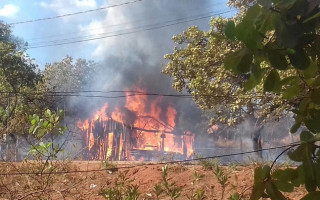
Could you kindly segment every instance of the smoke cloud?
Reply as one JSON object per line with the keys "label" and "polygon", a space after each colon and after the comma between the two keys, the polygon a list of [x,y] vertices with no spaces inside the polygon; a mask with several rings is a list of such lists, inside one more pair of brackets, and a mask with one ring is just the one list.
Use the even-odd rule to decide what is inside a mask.
{"label": "smoke cloud", "polygon": [[[209,18],[175,25],[152,30],[144,30],[147,29],[166,25],[175,22],[180,22],[175,19],[188,20],[200,15],[208,13],[217,13],[227,9],[226,2],[221,1],[201,0],[201,2],[190,0],[179,0],[175,1],[167,0],[161,1],[144,1],[124,6],[108,9],[107,13],[101,21],[96,20],[92,21],[87,27],[81,27],[85,30],[91,30],[87,34],[97,34],[96,29],[101,28],[102,32],[108,32],[117,33],[121,36],[107,38],[103,40],[93,41],[91,43],[97,46],[92,53],[94,60],[98,60],[99,66],[95,77],[90,84],[86,86],[86,90],[103,91],[109,91],[130,89],[134,86],[142,87],[148,92],[153,93],[176,94],[176,92],[171,86],[172,82],[170,78],[161,73],[162,69],[162,65],[166,62],[162,57],[167,53],[172,52],[174,45],[171,39],[174,34],[178,34],[192,25],[196,25],[203,29],[208,29]],[[99,99],[77,98],[72,100],[72,105],[80,105],[85,114],[85,116],[104,104],[107,100],[111,108],[118,104],[124,104],[126,98],[120,99]],[[179,115],[184,109],[193,110],[189,115],[190,116],[195,113],[199,114],[200,112],[193,103],[190,103],[191,99],[182,99],[163,97],[161,106],[165,107],[172,104],[177,110]],[[110,1],[109,5],[120,3],[117,1]],[[135,34],[121,34],[134,30]],[[195,116],[195,119],[199,119],[199,116]]]}

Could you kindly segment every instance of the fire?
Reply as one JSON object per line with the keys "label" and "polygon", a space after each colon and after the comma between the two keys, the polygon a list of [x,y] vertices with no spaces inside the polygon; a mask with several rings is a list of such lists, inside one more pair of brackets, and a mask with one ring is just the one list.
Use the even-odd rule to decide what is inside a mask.
{"label": "fire", "polygon": [[167,111],[166,115],[168,120],[168,124],[172,127],[175,127],[175,118],[177,113],[175,109],[170,105],[167,109]]}
{"label": "fire", "polygon": [[146,91],[140,88],[130,88],[139,93],[126,92],[126,102],[123,107],[119,106],[111,110],[106,102],[103,107],[92,115],[92,118],[84,120],[79,120],[77,125],[84,133],[84,141],[83,145],[88,147],[87,152],[88,159],[132,160],[143,160],[152,157],[152,152],[173,153],[181,156],[185,158],[190,158],[194,150],[193,146],[194,140],[194,135],[189,132],[182,134],[173,134],[177,112],[172,105],[166,106],[162,105],[163,97],[158,97],[152,100],[147,99]]}

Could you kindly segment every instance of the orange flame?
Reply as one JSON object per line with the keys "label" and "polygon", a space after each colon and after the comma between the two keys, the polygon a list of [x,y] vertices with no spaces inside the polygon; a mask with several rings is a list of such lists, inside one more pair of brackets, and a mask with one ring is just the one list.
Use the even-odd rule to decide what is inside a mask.
{"label": "orange flame", "polygon": [[[128,118],[127,113],[121,112],[121,107],[116,107],[112,112],[108,112],[108,103],[105,103],[103,107],[94,113],[91,119],[87,119],[83,121],[79,120],[77,125],[82,131],[86,132],[85,136],[85,143],[88,147],[88,153],[93,154],[90,159],[107,159],[111,158],[120,160],[124,158],[127,159],[131,159],[135,156],[130,155],[129,151],[135,150],[146,151],[152,151],[171,152],[185,155],[188,159],[193,153],[193,146],[194,138],[193,134],[177,135],[171,133],[176,125],[175,120],[177,112],[171,104],[164,110],[161,109],[162,97],[158,97],[151,101],[147,98],[145,90],[138,88],[130,88],[138,92],[136,95],[126,91],[126,103],[124,107],[135,116],[133,120],[130,121],[130,125],[125,119]],[[125,132],[130,132],[129,137]],[[123,128],[118,128],[120,124]],[[125,127],[127,131],[123,131]],[[140,160],[142,158],[135,158]]]}

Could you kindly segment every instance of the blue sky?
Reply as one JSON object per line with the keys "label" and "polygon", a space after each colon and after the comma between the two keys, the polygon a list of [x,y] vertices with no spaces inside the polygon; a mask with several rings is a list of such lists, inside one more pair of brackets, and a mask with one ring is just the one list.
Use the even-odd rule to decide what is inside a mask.
{"label": "blue sky", "polygon": [[[212,14],[220,12],[227,11],[226,0],[199,0],[195,1],[175,0],[145,0],[130,4],[89,13],[60,18],[29,23],[17,24],[12,26],[13,34],[21,38],[28,43],[30,47],[67,42],[100,37],[101,36],[108,36],[108,38],[58,46],[29,49],[26,52],[42,67],[47,63],[49,63],[61,60],[64,56],[69,55],[75,58],[83,58],[98,61],[106,59],[111,56],[135,57],[135,52],[140,52],[142,51],[158,60],[162,58],[164,53],[172,51],[174,45],[171,41],[172,34],[177,34],[181,32],[191,25],[196,25],[206,29],[209,18],[204,19],[153,30],[141,32],[139,31],[148,27],[160,26],[177,19],[189,19],[210,13]],[[51,17],[114,5],[135,1],[133,0],[53,0],[48,1],[20,0],[1,0],[0,5],[0,19],[8,24],[23,21]],[[133,34],[125,34],[127,32],[138,30],[138,32]]]}

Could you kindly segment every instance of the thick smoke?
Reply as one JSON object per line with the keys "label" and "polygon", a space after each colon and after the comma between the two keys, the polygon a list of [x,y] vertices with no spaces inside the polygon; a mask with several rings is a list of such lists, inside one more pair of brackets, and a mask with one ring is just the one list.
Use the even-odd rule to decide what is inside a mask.
{"label": "thick smoke", "polygon": [[[192,25],[196,25],[204,30],[208,29],[209,18],[202,20],[146,31],[141,30],[168,24],[171,24],[167,22],[177,19],[182,19],[187,20],[199,15],[211,12],[216,13],[226,10],[225,6],[226,2],[222,1],[203,0],[199,1],[189,0],[164,0],[160,1],[143,1],[129,6],[125,6],[108,10],[102,21],[95,21],[86,28],[95,27],[103,27],[105,32],[116,31],[120,35],[129,31],[137,31],[133,34],[127,34],[93,42],[97,47],[93,52],[95,60],[99,60],[99,67],[96,75],[90,84],[86,86],[86,90],[98,91],[135,90],[134,86],[142,87],[149,93],[177,94],[171,87],[172,81],[168,76],[161,74],[162,66],[166,61],[162,58],[164,54],[172,52],[174,45],[171,39],[173,35],[181,33]],[[236,128],[236,130],[223,130],[223,134],[225,138],[208,138],[213,139],[212,144],[205,136],[202,143],[201,138],[197,140],[197,147],[203,147],[202,155],[212,156],[212,153],[219,154],[239,152],[239,149],[243,151],[254,150],[252,139],[252,130],[254,126],[254,121],[247,120]],[[188,129],[199,135],[201,122],[201,112],[194,104],[192,99],[171,98],[163,97],[161,104],[165,109],[168,105],[173,105],[177,111],[177,125],[180,129],[176,130],[179,134]],[[119,105],[123,112],[127,117],[126,122],[133,123],[135,116],[129,111],[124,108],[125,102],[125,98],[108,99],[98,98],[94,99],[90,98],[77,98],[72,100],[72,105],[76,105],[82,108],[83,113],[82,117],[86,118],[105,103],[108,102],[110,111]],[[262,131],[262,139],[264,147],[275,146],[274,138],[287,139],[288,129],[289,125],[283,126],[283,122],[281,128],[275,129],[276,124],[268,124]],[[272,158],[279,152],[271,152],[272,154],[263,151],[264,157]],[[233,157],[227,161],[244,160],[246,157]],[[122,93],[107,94],[113,96],[126,95]],[[220,141],[224,145],[221,147],[213,145]],[[203,127],[208,126],[202,122]],[[115,26],[115,24],[121,24],[121,26]],[[151,24],[157,24],[152,26],[146,26]],[[148,97],[152,99],[157,97]],[[249,155],[254,157],[257,155]],[[95,95],[102,95],[98,93]]]}
{"label": "thick smoke", "polygon": [[[134,86],[143,87],[148,93],[176,94],[176,91],[171,87],[172,81],[168,76],[161,74],[162,66],[166,61],[162,57],[167,53],[172,52],[174,45],[171,39],[174,34],[178,34],[192,25],[196,25],[203,29],[208,29],[209,18],[204,19],[146,31],[145,29],[162,26],[177,22],[176,19],[190,20],[197,16],[215,12],[221,12],[222,9],[226,10],[225,2],[220,1],[202,0],[201,2],[190,0],[180,0],[176,1],[166,0],[161,1],[144,1],[126,6],[109,9],[103,20],[99,22],[95,21],[87,27],[98,26],[103,27],[105,32],[118,30],[120,34],[129,30],[137,31],[137,33],[108,38],[104,40],[96,41],[97,47],[93,53],[96,59],[101,60],[96,75],[90,84],[86,86],[86,90],[101,91],[109,91],[130,89]],[[72,105],[80,105],[85,117],[101,106],[107,101],[111,108],[119,104],[125,105],[125,98],[119,99],[102,99],[104,98],[91,99],[85,98],[81,99],[77,98],[72,100]],[[178,115],[183,111],[184,107],[190,110],[190,103],[191,99],[184,99],[163,97],[161,106],[166,107],[171,104],[177,109]],[[115,94],[109,94],[109,96],[115,96],[124,95],[122,92]],[[115,24],[123,24],[120,26],[115,26]],[[190,116],[196,112],[190,112]],[[199,116],[195,116],[195,119],[199,119]],[[111,5],[116,2],[109,2]],[[196,110],[195,105],[193,110]],[[197,114],[201,113],[198,110]]]}

